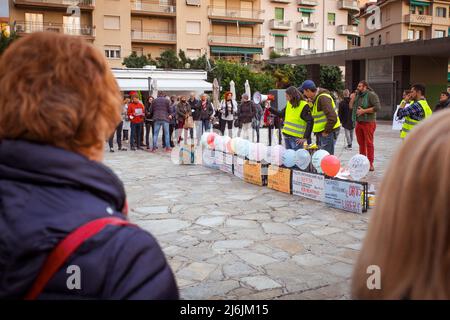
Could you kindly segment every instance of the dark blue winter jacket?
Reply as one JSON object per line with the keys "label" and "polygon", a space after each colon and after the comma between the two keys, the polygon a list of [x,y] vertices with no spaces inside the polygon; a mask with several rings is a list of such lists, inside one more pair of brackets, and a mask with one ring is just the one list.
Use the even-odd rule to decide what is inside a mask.
{"label": "dark blue winter jacket", "polygon": [[[2,140],[0,144],[0,299],[22,299],[31,287],[45,260],[52,249],[74,229],[94,219],[111,216],[126,219],[121,212],[125,204],[125,192],[122,183],[112,171],[100,163],[89,160],[81,155],[51,146],[23,141]],[[178,299],[178,291],[173,274],[156,240],[146,231],[134,226],[108,226],[97,235],[83,243],[49,282],[38,299]],[[67,282],[69,276],[67,269],[71,264],[80,267],[81,289],[68,289]]]}

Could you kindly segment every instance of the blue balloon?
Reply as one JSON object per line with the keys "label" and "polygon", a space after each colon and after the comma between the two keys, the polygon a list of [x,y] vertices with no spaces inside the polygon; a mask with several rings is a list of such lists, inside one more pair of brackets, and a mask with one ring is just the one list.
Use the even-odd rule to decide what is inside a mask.
{"label": "blue balloon", "polygon": [[249,154],[250,142],[247,140],[241,139],[243,140],[240,140],[237,147],[238,149],[238,155],[242,156],[243,157],[247,157]]}
{"label": "blue balloon", "polygon": [[296,163],[297,167],[303,170],[305,170],[309,165],[311,161],[311,156],[309,152],[306,150],[304,149],[300,149],[296,151]]}
{"label": "blue balloon", "polygon": [[296,154],[295,150],[289,149],[285,151],[282,156],[282,161],[284,166],[289,167],[289,168],[294,166],[296,162]]}

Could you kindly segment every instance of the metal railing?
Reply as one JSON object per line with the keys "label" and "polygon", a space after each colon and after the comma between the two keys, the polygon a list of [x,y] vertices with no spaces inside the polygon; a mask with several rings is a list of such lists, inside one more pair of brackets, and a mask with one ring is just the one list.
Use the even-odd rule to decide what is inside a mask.
{"label": "metal railing", "polygon": [[18,33],[48,32],[55,32],[62,33],[70,35],[85,36],[95,36],[95,27],[88,25],[66,24],[61,23],[45,22],[41,23],[21,21],[15,21],[15,31]]}
{"label": "metal railing", "polygon": [[283,48],[271,47],[270,49],[271,51],[276,53],[279,54],[285,55],[289,55],[291,51],[291,48]]}
{"label": "metal railing", "polygon": [[341,9],[352,10],[359,11],[359,2],[355,0],[339,0],[338,3],[338,8]]}
{"label": "metal railing", "polygon": [[341,35],[352,35],[359,36],[360,32],[359,33],[359,28],[358,26],[348,25],[340,25],[339,27],[338,25],[337,33]]}
{"label": "metal railing", "polygon": [[91,6],[91,7],[95,6],[95,0],[14,0],[14,3],[19,4],[43,4],[41,5],[52,4],[60,5],[65,6],[63,5],[72,6],[82,6],[80,7],[87,6]]}
{"label": "metal railing", "polygon": [[303,5],[316,6],[318,5],[318,1],[316,0],[298,0],[298,5]]}
{"label": "metal railing", "polygon": [[175,14],[176,12],[176,7],[173,3],[172,1],[149,1],[131,0],[131,10],[136,11],[148,12],[163,13]]}
{"label": "metal railing", "polygon": [[433,16],[429,15],[428,15],[409,14],[405,15],[405,22],[407,23],[423,25],[431,25],[433,22]]}
{"label": "metal railing", "polygon": [[292,23],[291,21],[287,21],[281,20],[274,19],[270,20],[270,28],[273,29],[281,29],[286,30],[291,29],[292,25]]}
{"label": "metal railing", "polygon": [[290,3],[293,1],[291,0],[271,0],[272,2],[283,3]]}
{"label": "metal railing", "polygon": [[208,12],[209,16],[214,17],[224,17],[228,18],[247,19],[262,19],[262,14],[265,11],[261,10],[242,9],[238,8],[229,8],[223,7],[209,6],[208,8]]}
{"label": "metal railing", "polygon": [[137,40],[140,41],[176,41],[176,33],[172,33],[159,30],[149,30],[137,31],[133,30],[132,32],[131,30],[131,39],[135,41]]}
{"label": "metal railing", "polygon": [[297,55],[303,55],[314,54],[318,51],[315,49],[310,49],[298,48],[296,52]]}
{"label": "metal railing", "polygon": [[234,35],[214,34],[210,34],[209,33],[208,38],[209,43],[214,44],[222,44],[245,45],[249,45],[263,47],[264,45],[264,37],[262,36],[246,36]]}
{"label": "metal railing", "polygon": [[309,32],[313,32],[317,31],[318,23],[310,23],[298,22],[297,25],[297,31]]}

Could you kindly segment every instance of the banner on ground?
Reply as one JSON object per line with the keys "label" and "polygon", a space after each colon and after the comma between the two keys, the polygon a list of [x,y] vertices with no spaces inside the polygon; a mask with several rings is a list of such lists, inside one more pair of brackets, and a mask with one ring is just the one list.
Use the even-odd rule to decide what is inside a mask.
{"label": "banner on ground", "polygon": [[248,182],[249,183],[261,186],[265,186],[265,180],[263,176],[262,164],[257,162],[246,160],[244,163],[244,181]]}
{"label": "banner on ground", "polygon": [[324,201],[325,188],[324,181],[325,180],[323,175],[316,174],[304,172],[303,171],[293,170],[292,177],[292,190],[294,195],[301,196],[310,199],[320,201]]}
{"label": "banner on ground", "polygon": [[291,174],[292,170],[272,165],[269,165],[268,170],[268,176],[267,181],[268,179],[267,187],[281,192],[291,194]]}
{"label": "banner on ground", "polygon": [[220,166],[220,170],[227,173],[232,174],[233,174],[233,155],[229,153],[223,153],[223,162]]}
{"label": "banner on ground", "polygon": [[215,150],[205,149],[202,154],[202,165],[209,168],[215,169],[219,169],[219,166],[216,164],[215,159]]}
{"label": "banner on ground", "polygon": [[324,202],[328,205],[335,208],[356,213],[362,213],[364,207],[363,203],[364,185],[348,181],[337,180],[333,179],[325,179],[325,194]]}
{"label": "banner on ground", "polygon": [[236,156],[233,156],[234,161],[233,162],[234,167],[233,174],[237,177],[241,179],[244,179],[244,159],[240,157]]}
{"label": "banner on ground", "polygon": [[194,164],[195,162],[195,145],[191,144],[191,145],[184,144],[180,147],[179,158],[179,163],[182,164],[186,165],[187,164]]}

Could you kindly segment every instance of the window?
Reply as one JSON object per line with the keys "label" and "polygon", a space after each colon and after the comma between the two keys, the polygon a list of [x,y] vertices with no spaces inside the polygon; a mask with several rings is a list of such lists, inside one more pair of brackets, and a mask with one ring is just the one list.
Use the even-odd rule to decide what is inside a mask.
{"label": "window", "polygon": [[106,46],[105,49],[105,54],[106,58],[113,59],[120,59],[121,57],[121,50],[120,46]]}
{"label": "window", "polygon": [[138,56],[143,56],[143,48],[141,47],[133,47],[132,50],[132,52],[136,54]]}
{"label": "window", "polygon": [[335,13],[328,13],[328,23],[329,25],[333,25],[334,26],[336,22],[335,20],[336,16]]}
{"label": "window", "polygon": [[78,16],[63,16],[64,32],[65,34],[76,35],[80,35],[81,28],[80,23],[80,17]]}
{"label": "window", "polygon": [[413,40],[414,38],[414,30],[409,29],[408,32],[407,36],[408,40]]}
{"label": "window", "polygon": [[445,37],[445,31],[443,30],[435,30],[435,38],[441,38]]}
{"label": "window", "polygon": [[284,8],[275,8],[275,19],[278,20],[283,21],[284,19]]}
{"label": "window", "polygon": [[200,34],[201,32],[201,22],[197,21],[187,21],[186,26],[186,33],[189,34]]}
{"label": "window", "polygon": [[390,9],[388,6],[386,9],[386,15],[385,13],[386,17],[386,21],[389,21],[390,19]]}
{"label": "window", "polygon": [[309,39],[303,38],[305,39],[301,39],[300,48],[303,49],[307,50],[310,49],[310,39]]}
{"label": "window", "polygon": [[311,15],[310,13],[302,12],[302,20],[305,25],[310,24],[311,20]]}
{"label": "window", "polygon": [[378,45],[381,45],[382,43],[382,38],[381,33],[378,37]]}
{"label": "window", "polygon": [[353,37],[352,40],[352,46],[360,47],[361,45],[361,38],[359,37]]}
{"label": "window", "polygon": [[386,32],[386,44],[390,44],[390,32]]}
{"label": "window", "polygon": [[279,49],[283,49],[284,47],[284,37],[282,36],[275,36],[275,48]]}
{"label": "window", "polygon": [[104,18],[103,23],[104,21],[104,29],[116,30],[120,30],[120,16],[106,16],[105,14]]}
{"label": "window", "polygon": [[417,9],[418,9],[417,11],[419,15],[424,15],[425,13],[425,8],[422,6],[418,6]]}
{"label": "window", "polygon": [[327,51],[335,51],[335,39],[328,38],[327,41]]}
{"label": "window", "polygon": [[436,10],[436,15],[437,17],[441,17],[445,18],[446,16],[446,8],[441,7],[437,7]]}
{"label": "window", "polygon": [[187,58],[192,59],[196,59],[200,57],[201,55],[201,49],[189,49],[189,47],[186,51],[186,54]]}
{"label": "window", "polygon": [[29,33],[34,32],[43,31],[43,14],[29,13],[25,13],[25,32]]}
{"label": "window", "polygon": [[370,46],[374,46],[374,38],[372,37],[370,41]]}
{"label": "window", "polygon": [[416,40],[420,40],[423,39],[423,31],[421,30],[416,30],[415,33],[415,38]]}

